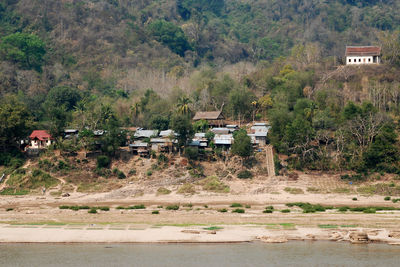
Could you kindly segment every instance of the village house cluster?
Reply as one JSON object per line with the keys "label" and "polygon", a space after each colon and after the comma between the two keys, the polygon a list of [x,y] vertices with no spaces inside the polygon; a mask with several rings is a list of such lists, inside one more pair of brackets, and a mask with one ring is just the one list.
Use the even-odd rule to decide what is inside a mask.
{"label": "village house cluster", "polygon": [[[213,148],[218,148],[224,151],[229,151],[234,141],[233,133],[239,129],[238,125],[232,124],[228,124],[221,111],[214,111],[212,112],[197,112],[192,120],[195,122],[201,120],[207,122],[209,127],[208,132],[213,133],[209,135],[205,132],[196,132],[193,137],[188,143],[188,147],[196,148],[200,151],[209,150]],[[171,153],[177,151],[178,140],[177,139],[178,135],[172,129],[162,131],[132,127],[121,129],[128,132],[128,141],[127,146],[129,149],[130,153],[141,156],[146,157],[150,155],[151,151],[162,153]],[[267,144],[267,137],[270,126],[265,122],[256,122],[251,124],[248,130],[248,135],[251,139],[254,148],[259,149]],[[24,150],[37,151],[48,148],[54,141],[51,135],[45,130],[35,130],[29,137],[29,144]],[[79,131],[75,129],[66,129],[64,132],[64,139],[79,138]],[[100,137],[106,132],[102,130],[96,130],[94,133],[95,137]]]}

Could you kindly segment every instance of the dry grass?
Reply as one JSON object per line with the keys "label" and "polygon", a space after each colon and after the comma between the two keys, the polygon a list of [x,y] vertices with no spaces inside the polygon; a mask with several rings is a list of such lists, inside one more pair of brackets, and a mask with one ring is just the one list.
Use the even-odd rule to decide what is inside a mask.
{"label": "dry grass", "polygon": [[284,191],[289,193],[292,194],[304,194],[304,193],[303,189],[299,188],[295,188],[287,187],[284,190]]}

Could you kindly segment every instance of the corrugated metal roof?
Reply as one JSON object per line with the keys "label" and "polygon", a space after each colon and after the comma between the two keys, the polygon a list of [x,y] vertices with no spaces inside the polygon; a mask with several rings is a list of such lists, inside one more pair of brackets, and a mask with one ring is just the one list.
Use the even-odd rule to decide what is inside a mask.
{"label": "corrugated metal roof", "polygon": [[215,128],[211,129],[212,132],[216,134],[227,134],[231,132],[231,130],[227,128]]}
{"label": "corrugated metal roof", "polygon": [[134,135],[135,138],[140,138],[144,137],[145,138],[149,138],[153,136],[157,136],[158,134],[158,130],[137,130]]}
{"label": "corrugated metal roof", "polygon": [[172,135],[178,136],[177,135],[173,130],[169,129],[170,130],[161,131],[159,135],[162,137],[168,137]]}
{"label": "corrugated metal roof", "polygon": [[375,46],[346,46],[346,56],[377,56],[381,55],[381,47]]}
{"label": "corrugated metal roof", "polygon": [[135,143],[129,145],[129,147],[148,147],[148,143],[137,141],[133,142]]}

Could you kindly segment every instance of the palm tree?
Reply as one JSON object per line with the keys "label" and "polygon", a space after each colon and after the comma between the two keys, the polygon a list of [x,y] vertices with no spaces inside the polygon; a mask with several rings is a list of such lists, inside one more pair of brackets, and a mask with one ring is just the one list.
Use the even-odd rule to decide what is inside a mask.
{"label": "palm tree", "polygon": [[185,115],[187,115],[191,113],[191,110],[189,105],[193,102],[188,97],[184,96],[180,96],[177,101],[177,109],[178,113]]}
{"label": "palm tree", "polygon": [[137,119],[141,111],[141,109],[140,111],[141,106],[139,102],[136,102],[132,107],[131,105],[131,110],[133,118],[136,119]]}

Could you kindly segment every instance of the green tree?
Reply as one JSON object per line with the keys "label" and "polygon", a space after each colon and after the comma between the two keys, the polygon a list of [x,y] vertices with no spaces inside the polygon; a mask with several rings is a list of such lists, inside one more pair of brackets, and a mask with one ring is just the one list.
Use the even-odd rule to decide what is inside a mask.
{"label": "green tree", "polygon": [[249,157],[252,155],[253,151],[251,140],[251,138],[246,134],[248,133],[244,130],[242,129],[234,133],[234,142],[232,146],[232,153],[241,157],[244,159]]}
{"label": "green tree", "polygon": [[190,105],[192,102],[189,97],[184,96],[180,96],[178,99],[177,104],[177,109],[178,113],[185,115],[190,115],[192,111],[191,112]]}
{"label": "green tree", "polygon": [[44,62],[43,58],[46,52],[45,44],[37,35],[17,32],[4,37],[0,45],[0,54],[3,59],[19,64],[20,67],[26,69],[34,69],[41,72],[41,68]]}
{"label": "green tree", "polygon": [[178,134],[177,138],[179,147],[185,146],[188,142],[190,138],[192,138],[194,133],[190,118],[186,116],[177,114],[178,115],[173,116],[170,124],[170,128],[174,130],[175,133]]}
{"label": "green tree", "polygon": [[14,96],[8,96],[3,98],[0,102],[0,148],[3,152],[12,150],[17,149],[19,145],[19,141],[27,137],[31,129],[32,123],[32,118],[29,112],[23,103],[19,102]]}
{"label": "green tree", "polygon": [[382,128],[379,133],[375,138],[374,142],[370,145],[364,156],[366,166],[370,169],[373,169],[378,171],[383,170],[389,172],[399,171],[398,163],[399,159],[399,150],[397,144],[397,140],[398,136],[396,133],[394,125],[387,123]]}
{"label": "green tree", "polygon": [[148,29],[150,34],[154,36],[156,40],[167,46],[175,53],[183,57],[186,51],[192,49],[182,29],[178,26],[171,22],[168,22],[164,20],[157,20],[149,24]]}

